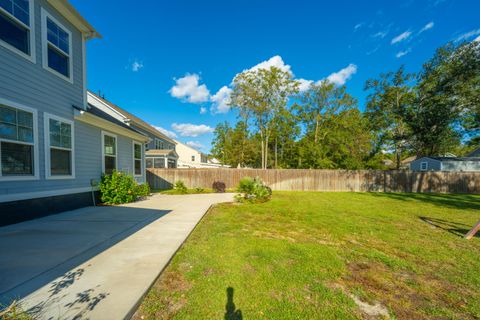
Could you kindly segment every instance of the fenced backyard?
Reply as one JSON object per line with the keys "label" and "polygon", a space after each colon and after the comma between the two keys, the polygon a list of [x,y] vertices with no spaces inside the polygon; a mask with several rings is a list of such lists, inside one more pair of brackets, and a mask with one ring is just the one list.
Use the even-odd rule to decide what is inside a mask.
{"label": "fenced backyard", "polygon": [[291,169],[271,169],[267,170],[255,169],[147,169],[147,181],[153,189],[170,189],[176,181],[182,180],[188,188],[211,188],[214,181],[223,181],[228,189],[236,188],[241,178],[246,177],[259,177],[269,185],[273,190],[294,191],[369,192],[408,192],[431,193],[457,193],[480,194],[480,172],[422,172],[400,171],[364,170],[313,170]]}

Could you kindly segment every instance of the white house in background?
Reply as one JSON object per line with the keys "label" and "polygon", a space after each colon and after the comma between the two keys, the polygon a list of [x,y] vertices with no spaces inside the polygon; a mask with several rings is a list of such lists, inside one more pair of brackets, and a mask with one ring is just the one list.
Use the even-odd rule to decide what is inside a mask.
{"label": "white house in background", "polygon": [[177,167],[180,168],[227,168],[230,166],[225,166],[221,164],[218,160],[214,159],[208,159],[207,155],[185,144],[175,140],[176,144],[175,150],[178,155],[178,162]]}

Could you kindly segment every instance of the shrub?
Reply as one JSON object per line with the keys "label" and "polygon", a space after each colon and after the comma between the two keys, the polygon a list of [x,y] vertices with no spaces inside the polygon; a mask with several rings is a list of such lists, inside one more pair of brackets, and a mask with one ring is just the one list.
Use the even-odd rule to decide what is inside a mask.
{"label": "shrub", "polygon": [[255,203],[264,202],[269,200],[272,194],[271,188],[266,185],[259,177],[254,178],[246,177],[241,179],[237,190],[240,194],[236,196],[236,200],[240,202],[250,202]]}
{"label": "shrub", "polygon": [[226,187],[225,183],[221,181],[215,181],[212,185],[214,192],[219,193],[225,193]]}
{"label": "shrub", "polygon": [[186,194],[188,192],[187,188],[182,180],[177,180],[174,185],[174,189],[181,194]]}
{"label": "shrub", "polygon": [[101,201],[106,204],[119,204],[133,202],[139,197],[144,197],[148,195],[150,191],[149,186],[145,184],[139,185],[132,176],[123,173],[119,171],[113,171],[112,175],[103,175],[101,181],[100,185]]}
{"label": "shrub", "polygon": [[200,187],[196,187],[195,190],[196,193],[204,193],[205,189],[204,191],[204,188]]}

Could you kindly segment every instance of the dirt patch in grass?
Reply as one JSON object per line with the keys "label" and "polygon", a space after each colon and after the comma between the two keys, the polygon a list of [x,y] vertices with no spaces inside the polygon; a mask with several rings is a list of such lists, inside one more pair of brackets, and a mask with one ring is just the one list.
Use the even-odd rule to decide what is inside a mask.
{"label": "dirt patch in grass", "polygon": [[[166,271],[161,276],[157,282],[147,295],[143,303],[131,319],[135,320],[156,319],[160,319],[164,320],[169,319],[173,319],[176,314],[183,308],[187,301],[186,297],[186,293],[192,286],[183,276],[180,272],[172,271]],[[166,295],[162,294],[162,292],[170,292]]]}
{"label": "dirt patch in grass", "polygon": [[[384,265],[380,263],[368,262],[370,263],[355,262],[348,265],[348,275],[342,279],[342,287],[362,292],[362,298],[349,294],[357,305],[365,314],[369,315],[368,308],[372,311],[381,310],[375,306],[388,306],[397,319],[450,319],[452,315],[447,310],[453,306],[460,309],[464,301],[460,298],[449,295],[450,292],[461,292],[462,288],[447,281],[442,280],[433,274],[425,275],[420,275],[410,272],[394,272]],[[461,319],[476,319],[475,317],[466,313],[461,313]],[[424,313],[427,309],[431,312]]]}

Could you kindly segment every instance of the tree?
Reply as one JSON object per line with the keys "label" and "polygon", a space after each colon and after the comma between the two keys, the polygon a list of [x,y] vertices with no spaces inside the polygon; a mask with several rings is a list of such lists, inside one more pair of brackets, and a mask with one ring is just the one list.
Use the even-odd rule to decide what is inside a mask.
{"label": "tree", "polygon": [[246,114],[250,114],[253,119],[255,127],[258,129],[260,135],[261,153],[261,167],[266,170],[268,163],[268,148],[271,136],[275,125],[282,110],[286,107],[289,97],[298,91],[298,83],[292,79],[292,74],[275,67],[268,69],[261,69],[245,71],[235,77],[233,81],[233,90],[231,96],[231,105],[240,109],[240,111]]}
{"label": "tree", "polygon": [[396,168],[400,169],[402,155],[408,146],[408,140],[410,137],[410,131],[405,119],[405,110],[414,103],[415,93],[410,83],[413,77],[413,74],[406,74],[403,65],[395,72],[390,72],[385,74],[381,74],[379,79],[371,79],[366,81],[365,90],[372,91],[367,98],[366,114],[372,130],[376,133],[377,140],[375,153],[379,153],[380,149],[393,150],[395,157]]}

